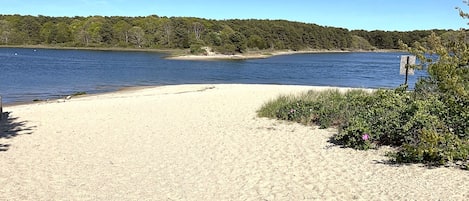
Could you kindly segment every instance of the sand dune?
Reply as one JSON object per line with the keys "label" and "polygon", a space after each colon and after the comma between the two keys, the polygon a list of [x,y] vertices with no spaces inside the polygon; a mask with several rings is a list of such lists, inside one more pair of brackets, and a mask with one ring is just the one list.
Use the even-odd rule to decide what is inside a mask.
{"label": "sand dune", "polygon": [[257,85],[182,85],[159,87],[76,98],[70,100],[5,107],[3,112],[8,112],[9,124],[2,123],[0,143],[6,149],[0,152],[0,200],[469,200],[469,172],[452,168],[427,168],[420,165],[396,166],[386,164],[385,149],[368,151],[357,151],[334,146],[327,141],[335,131],[318,129],[290,123],[256,117],[256,111],[265,102],[280,94],[295,93],[312,89],[320,90],[325,88],[298,86]]}

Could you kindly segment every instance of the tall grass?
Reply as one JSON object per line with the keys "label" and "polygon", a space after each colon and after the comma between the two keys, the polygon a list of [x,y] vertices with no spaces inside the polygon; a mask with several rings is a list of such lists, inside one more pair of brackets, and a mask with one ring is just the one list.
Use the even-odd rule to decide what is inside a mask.
{"label": "tall grass", "polygon": [[318,125],[323,128],[338,126],[346,122],[345,120],[356,114],[361,108],[366,106],[367,100],[371,95],[369,92],[362,90],[350,90],[344,93],[340,92],[338,89],[318,92],[313,90],[297,95],[283,95],[264,104],[258,112],[259,117],[277,118],[275,119],[293,121],[307,125]]}

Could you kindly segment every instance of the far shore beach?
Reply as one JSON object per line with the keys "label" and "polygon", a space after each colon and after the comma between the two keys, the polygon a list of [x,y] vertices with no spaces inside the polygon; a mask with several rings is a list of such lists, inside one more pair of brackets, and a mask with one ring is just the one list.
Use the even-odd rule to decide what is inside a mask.
{"label": "far shore beach", "polygon": [[296,94],[312,90],[327,90],[335,87],[239,84],[194,84],[139,88],[72,98],[3,107],[3,119],[0,124],[0,159],[2,163],[0,173],[0,200],[469,200],[469,175],[467,171],[450,167],[429,168],[419,164],[399,165],[389,163],[386,153],[393,148],[364,151],[342,148],[331,143],[330,138],[338,131],[334,129],[323,129],[258,117],[256,111],[265,103],[283,94]]}
{"label": "far shore beach", "polygon": [[340,53],[363,52],[395,52],[401,50],[330,50],[313,49],[309,50],[302,50],[296,51],[290,50],[286,50],[266,51],[250,52],[243,54],[237,54],[229,55],[210,52],[206,55],[193,55],[189,54],[185,55],[169,55],[166,59],[179,60],[208,60],[206,61],[213,60],[236,60],[259,59],[263,59],[275,56],[285,55],[300,54],[305,54],[328,53]]}
{"label": "far shore beach", "polygon": [[131,48],[109,47],[71,47],[51,46],[37,45],[15,46],[8,46],[2,45],[0,48],[22,48],[53,49],[76,50],[86,50],[109,51],[123,51],[146,52],[155,52],[167,54],[164,58],[172,60],[189,60],[198,61],[202,60],[206,61],[215,60],[236,60],[259,59],[263,59],[275,56],[297,54],[331,53],[363,52],[397,52],[403,50],[391,49],[363,50],[358,49],[354,50],[344,50],[336,49],[338,50],[316,49],[300,50],[296,51],[292,50],[271,50],[249,51],[243,54],[239,53],[230,55],[210,52],[206,55],[194,55],[189,53],[188,50],[178,49],[162,49],[140,48]]}
{"label": "far shore beach", "polygon": [[299,51],[285,50],[283,51],[274,51],[258,52],[242,54],[236,54],[230,55],[214,53],[210,53],[207,55],[187,55],[175,56],[169,55],[171,56],[166,57],[167,59],[178,60],[235,60],[258,59],[263,59],[268,58],[274,56],[286,55],[297,54],[301,54],[324,53],[336,53],[351,52],[353,51],[339,50],[309,50]]}

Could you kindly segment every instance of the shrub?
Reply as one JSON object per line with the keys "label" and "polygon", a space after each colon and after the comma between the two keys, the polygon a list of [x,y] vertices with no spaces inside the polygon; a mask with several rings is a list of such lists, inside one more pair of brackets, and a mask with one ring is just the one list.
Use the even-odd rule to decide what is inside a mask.
{"label": "shrub", "polygon": [[[411,102],[410,95],[399,90],[379,90],[374,97],[374,102],[371,106],[366,115],[368,117],[365,121],[369,122],[371,128],[376,140],[381,144],[386,145],[401,145],[405,140],[405,131],[404,126],[412,114],[409,109],[409,105]],[[367,112],[366,110],[361,112]]]}
{"label": "shrub", "polygon": [[308,124],[309,124],[312,117],[312,114],[313,102],[307,101],[303,101],[299,100],[301,101],[296,101],[287,105],[285,105],[279,109],[276,113],[276,117],[279,119],[284,120],[294,121],[299,123]]}
{"label": "shrub", "polygon": [[357,149],[366,150],[372,148],[371,144],[376,137],[371,134],[371,129],[368,123],[363,119],[359,117],[355,117],[357,118],[352,118],[348,121],[346,126],[336,135],[333,138],[335,142],[342,145],[346,147],[352,147]]}
{"label": "shrub", "polygon": [[403,145],[399,152],[393,155],[392,155],[398,163],[406,163],[415,162],[426,163],[434,165],[441,165],[455,161],[464,161],[469,159],[469,140],[462,140],[452,133],[444,132],[446,133],[441,133],[434,130],[422,129],[414,140],[416,141],[412,143],[407,143]]}
{"label": "shrub", "polygon": [[194,43],[190,45],[190,53],[196,55],[206,55],[207,53],[208,52],[204,49],[203,48],[203,43]]}
{"label": "shrub", "polygon": [[277,114],[281,108],[283,108],[287,106],[288,105],[290,105],[294,98],[293,96],[288,96],[282,95],[284,96],[280,96],[276,99],[268,102],[263,105],[260,110],[257,111],[258,115],[258,116],[263,117],[273,118],[277,118]]}
{"label": "shrub", "polygon": [[270,101],[259,111],[259,115],[274,118],[302,123],[307,125],[312,124],[318,125],[322,128],[337,126],[339,131],[333,138],[334,142],[347,147],[364,150],[376,147],[380,145],[388,145],[401,147],[398,152],[392,156],[396,162],[417,162],[435,164],[442,164],[458,160],[464,161],[468,159],[469,143],[467,139],[460,137],[454,133],[454,129],[448,125],[444,118],[450,110],[436,93],[422,94],[404,91],[402,87],[395,90],[378,90],[372,93],[368,93],[362,90],[351,90],[345,93],[341,93],[336,90],[332,90],[321,92],[310,92],[297,96],[282,96],[276,100]]}
{"label": "shrub", "polygon": [[321,128],[325,128],[333,126],[340,126],[350,117],[355,116],[357,112],[361,110],[362,107],[367,107],[371,101],[369,93],[362,90],[351,90],[341,94],[338,90],[329,90],[321,92],[310,91],[299,96],[280,96],[277,100],[266,103],[258,112],[260,116],[292,121],[308,125],[313,124],[319,125]]}

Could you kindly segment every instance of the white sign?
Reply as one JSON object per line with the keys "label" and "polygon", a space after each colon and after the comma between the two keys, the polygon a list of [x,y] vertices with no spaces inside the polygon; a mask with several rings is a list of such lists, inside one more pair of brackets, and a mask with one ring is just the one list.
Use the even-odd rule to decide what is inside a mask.
{"label": "white sign", "polygon": [[[408,55],[403,55],[402,57],[401,55],[400,68],[400,75],[406,75],[406,70],[408,75],[414,75],[414,69],[412,68],[410,68],[410,65],[415,65],[416,61],[416,56]],[[405,68],[409,67],[408,69]]]}

